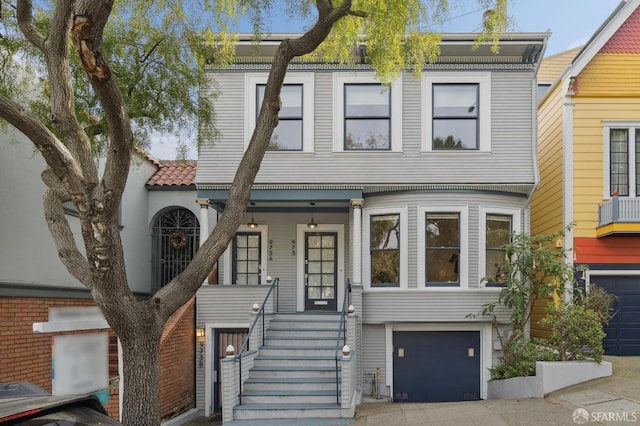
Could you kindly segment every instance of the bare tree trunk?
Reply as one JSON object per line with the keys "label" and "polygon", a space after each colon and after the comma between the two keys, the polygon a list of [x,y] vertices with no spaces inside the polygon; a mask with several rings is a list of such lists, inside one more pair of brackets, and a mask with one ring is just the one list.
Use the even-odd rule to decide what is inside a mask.
{"label": "bare tree trunk", "polygon": [[[140,333],[134,337],[120,339],[122,348],[124,371],[124,390],[122,411],[123,415],[122,421],[123,425],[157,426],[160,420],[159,391],[159,345],[161,334],[149,327],[149,333]],[[143,326],[139,328],[147,328]]]}

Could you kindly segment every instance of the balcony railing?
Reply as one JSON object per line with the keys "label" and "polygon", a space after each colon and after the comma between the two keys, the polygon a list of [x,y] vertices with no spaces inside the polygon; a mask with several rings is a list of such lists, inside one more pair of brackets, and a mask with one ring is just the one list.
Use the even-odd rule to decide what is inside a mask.
{"label": "balcony railing", "polygon": [[604,203],[599,205],[598,212],[598,218],[599,216],[597,235],[603,236],[615,233],[635,233],[640,232],[640,198],[632,198],[613,196],[611,199]]}

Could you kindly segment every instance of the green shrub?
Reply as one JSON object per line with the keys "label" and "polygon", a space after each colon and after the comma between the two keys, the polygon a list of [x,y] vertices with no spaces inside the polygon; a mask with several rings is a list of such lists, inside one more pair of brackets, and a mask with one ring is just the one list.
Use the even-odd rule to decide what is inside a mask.
{"label": "green shrub", "polygon": [[553,349],[545,345],[545,341],[541,339],[530,339],[518,333],[517,337],[511,340],[509,351],[512,357],[510,362],[501,361],[496,367],[490,370],[492,380],[506,379],[514,377],[529,376],[535,375],[537,361],[556,361],[560,360],[559,354]]}
{"label": "green shrub", "polygon": [[548,339],[549,344],[558,352],[562,361],[592,359],[600,363],[604,352],[602,341],[605,335],[602,327],[602,317],[597,313],[581,304],[574,304],[557,307],[552,302],[547,309],[548,315],[540,323],[551,330],[551,335]]}

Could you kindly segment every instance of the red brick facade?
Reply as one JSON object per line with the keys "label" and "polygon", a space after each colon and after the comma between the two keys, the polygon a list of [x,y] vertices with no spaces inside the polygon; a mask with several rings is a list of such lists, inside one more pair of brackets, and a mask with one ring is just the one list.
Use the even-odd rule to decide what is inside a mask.
{"label": "red brick facade", "polygon": [[[0,297],[0,382],[27,381],[35,384],[50,392],[52,388],[51,376],[52,334],[39,334],[32,331],[33,322],[48,322],[48,311],[50,307],[95,306],[92,300],[39,298]],[[180,310],[178,315],[171,319],[163,338],[160,356],[160,394],[161,414],[165,419],[195,407],[195,376],[194,353],[195,341],[194,320],[195,310],[193,301]],[[114,333],[110,332],[109,358],[110,362],[109,374],[111,378],[118,377],[117,346]],[[106,406],[110,415],[117,419],[119,415],[119,402],[118,382],[114,379],[110,394],[110,402]]]}

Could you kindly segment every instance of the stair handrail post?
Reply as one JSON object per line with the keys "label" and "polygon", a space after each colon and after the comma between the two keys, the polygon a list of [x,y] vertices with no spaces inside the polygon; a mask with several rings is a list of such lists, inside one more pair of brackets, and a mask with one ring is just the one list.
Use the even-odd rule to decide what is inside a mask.
{"label": "stair handrail post", "polygon": [[242,357],[243,353],[246,349],[252,333],[259,319],[262,319],[263,323],[262,328],[263,330],[262,343],[264,346],[264,310],[269,298],[272,293],[274,289],[278,284],[280,278],[276,277],[271,284],[269,289],[258,312],[257,312],[240,349],[236,353],[236,359],[239,363],[239,367],[238,371],[239,377],[239,387],[238,391],[239,395],[239,404],[242,405]]}
{"label": "stair handrail post", "polygon": [[[351,283],[348,278],[344,290],[343,299],[343,303],[337,337],[336,341],[335,358],[336,387],[336,400],[338,405],[340,405],[339,379],[338,370],[338,362],[342,354],[342,349],[346,344],[346,316],[349,297],[351,290]],[[343,337],[343,343],[341,347],[340,343],[341,334]]]}

